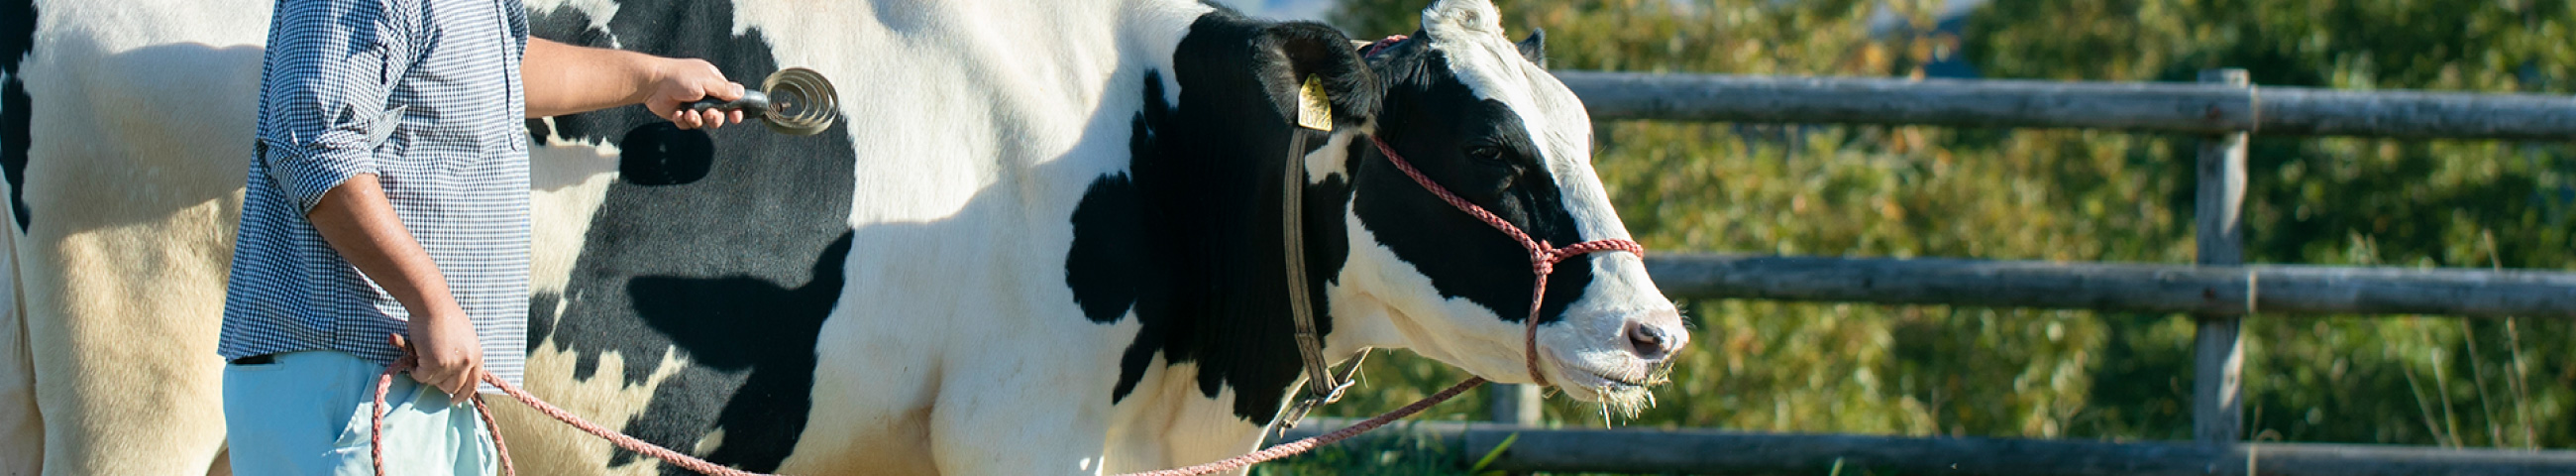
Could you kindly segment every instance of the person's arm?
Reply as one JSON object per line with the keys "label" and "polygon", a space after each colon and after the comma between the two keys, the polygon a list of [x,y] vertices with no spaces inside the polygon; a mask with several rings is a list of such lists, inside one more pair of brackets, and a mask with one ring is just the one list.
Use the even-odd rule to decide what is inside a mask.
{"label": "person's arm", "polygon": [[743,87],[728,81],[714,65],[698,59],[658,57],[630,51],[576,46],[530,37],[522,66],[522,79],[526,93],[527,116],[533,118],[577,113],[641,103],[655,114],[683,128],[714,127],[744,120],[740,111],[683,111],[681,105],[710,97],[728,101],[740,98]]}
{"label": "person's arm", "polygon": [[408,231],[393,210],[374,174],[360,174],[327,191],[306,217],[337,252],[410,311],[408,325],[410,350],[420,359],[411,376],[417,381],[459,397],[474,390],[482,372],[479,341],[470,319],[453,298],[447,283],[435,262]]}
{"label": "person's arm", "polygon": [[386,132],[401,120],[401,112],[387,108],[393,83],[405,74],[417,49],[405,32],[422,31],[419,17],[387,9],[389,2],[284,2],[274,18],[258,130],[267,182],[293,201],[335,251],[399,301],[411,315],[407,331],[421,366],[412,372],[413,379],[456,395],[472,391],[481,366],[480,346],[469,321],[451,295],[439,270],[395,215],[377,183],[374,152]]}

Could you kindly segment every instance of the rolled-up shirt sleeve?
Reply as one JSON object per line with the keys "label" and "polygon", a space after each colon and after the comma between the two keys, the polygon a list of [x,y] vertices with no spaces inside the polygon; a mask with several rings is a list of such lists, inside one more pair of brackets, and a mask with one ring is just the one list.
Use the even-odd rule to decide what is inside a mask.
{"label": "rolled-up shirt sleeve", "polygon": [[402,0],[300,0],[279,2],[268,41],[258,131],[264,151],[258,157],[279,189],[298,204],[300,212],[309,213],[326,192],[358,174],[378,172],[374,153],[401,120],[402,109],[388,102],[395,83],[406,73],[415,54],[411,39],[418,26],[416,9],[406,9]]}

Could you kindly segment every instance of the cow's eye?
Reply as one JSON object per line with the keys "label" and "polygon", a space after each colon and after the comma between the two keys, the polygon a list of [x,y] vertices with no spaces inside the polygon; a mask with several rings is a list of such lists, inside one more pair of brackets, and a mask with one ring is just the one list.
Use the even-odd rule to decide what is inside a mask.
{"label": "cow's eye", "polygon": [[1504,148],[1496,146],[1471,146],[1466,149],[1466,155],[1477,161],[1500,164],[1506,161],[1507,153]]}

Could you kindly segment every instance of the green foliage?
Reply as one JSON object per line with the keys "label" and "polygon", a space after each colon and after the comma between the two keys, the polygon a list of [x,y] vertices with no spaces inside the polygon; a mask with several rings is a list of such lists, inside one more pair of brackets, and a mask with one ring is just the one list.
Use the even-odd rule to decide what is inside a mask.
{"label": "green foliage", "polygon": [[[2576,84],[2576,8],[2555,1],[2313,0],[1997,0],[1971,15],[1964,39],[1932,30],[1930,1],[1621,0],[1499,1],[1510,30],[1547,29],[1551,66],[1558,69],[1916,77],[1929,62],[1964,57],[1989,77],[2106,81],[2190,81],[2205,67],[2243,67],[2262,85],[2568,94]],[[2184,263],[2191,261],[2194,137],[2070,130],[1622,122],[1597,124],[1595,164],[1636,238],[1654,250]],[[2185,316],[1910,306],[1695,300],[1683,303],[1697,335],[1654,408],[1632,420],[1606,421],[1598,408],[1551,398],[1549,419],[1568,426],[1714,427],[1738,430],[2104,439],[2189,439],[2193,323]],[[2576,446],[2575,326],[2561,318],[2468,321],[2454,318],[2256,316],[2246,321],[2248,438],[2297,441],[2557,448]],[[2576,269],[2569,215],[2576,210],[2576,151],[2563,144],[2255,136],[2245,214],[2249,262]],[[1450,367],[1397,351],[1373,360],[1353,396],[1323,413],[1360,417],[1403,404],[1466,376]],[[1414,31],[1423,0],[1345,0],[1335,22],[1362,38]],[[1883,4],[1909,26],[1872,36],[1869,15]],[[1462,400],[1423,418],[1480,419],[1481,402]],[[1308,470],[1377,473],[1360,458],[1318,467],[1311,458],[1291,465]]]}

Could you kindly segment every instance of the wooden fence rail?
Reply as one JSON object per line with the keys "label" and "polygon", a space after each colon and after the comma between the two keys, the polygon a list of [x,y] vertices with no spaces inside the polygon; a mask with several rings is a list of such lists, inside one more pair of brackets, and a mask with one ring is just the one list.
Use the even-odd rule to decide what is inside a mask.
{"label": "wooden fence rail", "polygon": [[[1515,472],[1541,471],[1810,476],[1830,474],[1838,461],[1844,474],[1984,475],[2005,476],[2327,476],[2531,476],[2576,474],[2576,451],[2530,451],[2343,444],[2194,444],[2066,440],[1973,438],[1926,438],[1833,434],[1778,434],[1694,430],[1672,431],[1645,429],[1597,430],[1540,429],[1483,423],[1419,422],[1395,426],[1364,438],[1422,437],[1444,448],[1457,466],[1468,467],[1509,437],[1519,435],[1487,468]],[[1300,438],[1339,428],[1351,420],[1322,419],[1286,432],[1284,439]]]}
{"label": "wooden fence rail", "polygon": [[2298,265],[2213,266],[2162,264],[1975,260],[1938,258],[1906,259],[1659,253],[1648,255],[1647,267],[1658,286],[1670,297],[2048,308],[2136,312],[2240,315],[2252,310],[2267,314],[2435,314],[2482,317],[2576,318],[2576,273],[2510,270],[2424,269]]}
{"label": "wooden fence rail", "polygon": [[1564,71],[1555,75],[1580,97],[1596,120],[1637,119],[1726,122],[1899,124],[1975,127],[2068,127],[2207,134],[2247,132],[2263,135],[2339,135],[2384,137],[2576,140],[2576,98],[2563,96],[2396,91],[2348,91],[2287,87],[2246,87],[2207,83],[2132,83],[1969,80],[1654,74]]}
{"label": "wooden fence rail", "polygon": [[[1562,71],[1554,74],[1582,100],[1593,118],[1774,123],[1830,123],[1997,127],[2094,128],[2203,135],[2196,158],[2195,249],[2194,265],[2014,262],[1949,259],[1902,260],[1708,255],[1658,255],[1649,259],[1649,271],[1668,294],[1682,297],[2054,308],[2191,313],[2197,322],[2194,347],[2193,440],[2203,445],[2234,445],[2242,436],[2240,316],[2250,313],[2440,314],[2485,317],[2576,318],[2576,272],[2443,270],[2306,266],[2242,266],[2242,208],[2250,134],[2576,141],[2576,96],[2403,91],[2353,91],[2252,85],[2240,68],[2203,70],[2196,83],[2134,83],[1698,75]],[[1534,387],[1507,385],[1495,388],[1495,420],[1527,425],[1539,421]],[[1952,444],[1899,439],[1893,445]],[[2081,447],[2090,443],[2027,443]],[[2438,466],[2407,466],[2446,474]]]}
{"label": "wooden fence rail", "polygon": [[[2020,440],[1922,439],[1828,435],[1759,435],[1711,432],[1645,433],[1551,432],[1524,434],[1525,452],[1503,458],[1500,469],[1657,472],[1713,470],[1820,474],[1819,458],[1857,458],[1866,466],[1890,466],[1915,474],[2114,475],[2261,474],[2576,474],[2576,452],[2533,453],[2319,445],[2242,445],[2241,316],[2252,313],[2435,314],[2486,317],[2576,318],[2576,272],[2442,270],[2278,265],[2244,266],[2242,250],[2247,145],[2251,134],[2576,141],[2576,96],[2349,90],[2253,86],[2242,69],[2211,69],[2192,83],[2132,83],[1694,75],[1561,71],[1554,74],[1581,99],[1594,119],[2115,129],[2203,135],[2196,153],[2195,264],[2178,265],[1660,254],[1648,258],[1648,270],[1666,293],[1678,297],[2052,308],[2189,313],[2196,319],[2192,446]],[[1494,387],[1493,420],[1527,426],[1538,421],[1537,389],[1521,384]],[[1493,435],[1467,431],[1466,441],[1492,441]]]}

